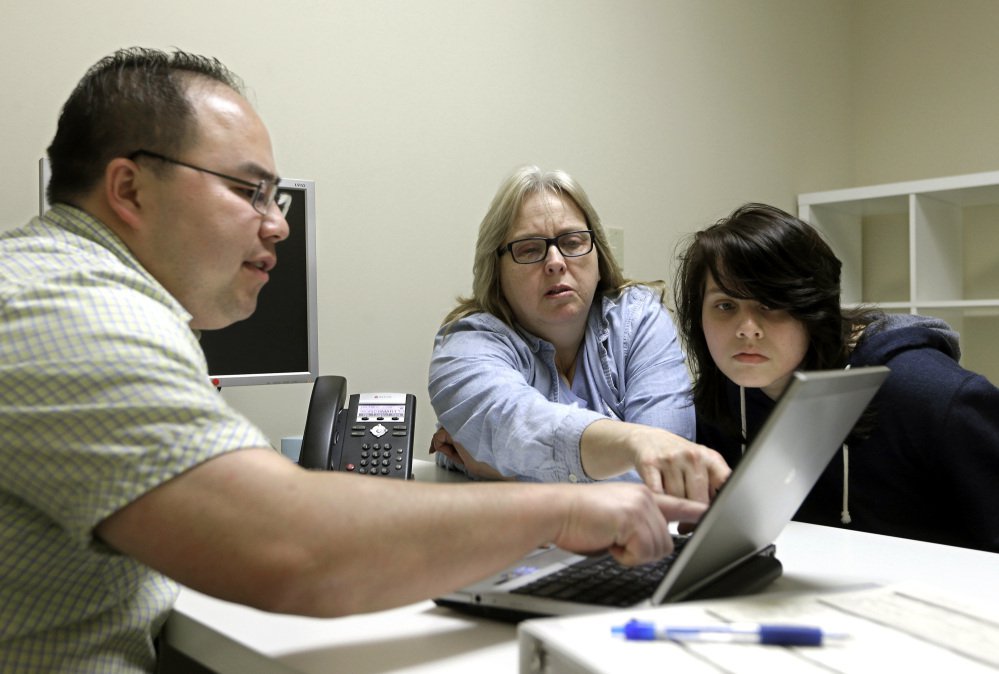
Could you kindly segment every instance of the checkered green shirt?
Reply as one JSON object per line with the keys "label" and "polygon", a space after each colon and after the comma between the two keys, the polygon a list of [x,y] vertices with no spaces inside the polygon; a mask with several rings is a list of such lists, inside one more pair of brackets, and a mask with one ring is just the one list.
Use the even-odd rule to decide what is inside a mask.
{"label": "checkered green shirt", "polygon": [[225,403],[208,380],[206,364],[187,312],[132,256],[120,239],[86,213],[61,204],[22,228],[0,235],[0,672],[150,672],[155,666],[153,642],[179,591],[175,582],[111,549],[93,536],[94,525],[150,490],[209,458],[231,450],[270,445],[263,433]]}

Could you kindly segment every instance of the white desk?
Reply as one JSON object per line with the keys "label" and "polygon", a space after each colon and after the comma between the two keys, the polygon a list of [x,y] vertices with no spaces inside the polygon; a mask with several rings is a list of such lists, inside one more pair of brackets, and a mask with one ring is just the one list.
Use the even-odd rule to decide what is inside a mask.
{"label": "white desk", "polygon": [[[389,611],[335,619],[315,619],[271,614],[215,599],[185,588],[166,627],[164,635],[173,647],[219,672],[348,672],[355,674],[394,672],[409,674],[468,674],[515,673],[519,667],[515,626],[458,614],[427,601]],[[784,574],[767,591],[814,591],[864,585],[913,581],[934,584],[940,591],[973,603],[999,604],[999,555],[995,554],[792,522],[776,541],[778,557],[784,565]],[[428,462],[414,462],[414,471],[420,480],[451,481],[461,478],[438,471]]]}

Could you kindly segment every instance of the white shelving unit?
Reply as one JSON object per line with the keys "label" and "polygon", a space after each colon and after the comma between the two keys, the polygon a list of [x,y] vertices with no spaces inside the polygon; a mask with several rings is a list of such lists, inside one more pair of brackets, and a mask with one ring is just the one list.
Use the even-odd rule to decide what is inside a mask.
{"label": "white shelving unit", "polygon": [[819,229],[843,262],[842,295],[845,304],[873,304],[889,311],[934,315],[946,320],[961,333],[964,366],[999,382],[999,181],[999,171],[803,194],[798,197],[799,216]]}

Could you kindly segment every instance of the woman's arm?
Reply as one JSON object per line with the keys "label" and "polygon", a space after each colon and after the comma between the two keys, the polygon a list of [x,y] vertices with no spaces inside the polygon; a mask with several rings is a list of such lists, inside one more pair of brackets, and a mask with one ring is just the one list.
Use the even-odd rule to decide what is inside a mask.
{"label": "woman's arm", "polygon": [[584,431],[581,441],[582,462],[589,476],[600,479],[634,469],[649,487],[658,492],[680,494],[707,502],[731,472],[719,453],[690,441],[695,437],[695,415],[690,393],[690,379],[672,320],[655,293],[644,287],[627,289],[616,300],[605,300],[602,329],[589,330],[587,336],[594,344],[588,345],[587,358],[601,360],[590,365],[592,370],[614,372],[615,376],[607,383],[609,389],[615,381],[618,387],[602,394],[618,412],[621,421],[608,420],[594,423]]}
{"label": "woman's arm", "polygon": [[605,311],[606,331],[605,346],[607,364],[617,375],[618,389],[614,392],[620,401],[620,420],[661,428],[691,440],[695,439],[695,416],[691,393],[690,376],[673,321],[656,294],[643,287],[628,289],[617,301],[623,305],[617,309]]}
{"label": "woman's arm", "polygon": [[496,319],[479,315],[455,323],[447,334],[438,333],[431,361],[428,391],[439,422],[474,460],[489,465],[504,476],[546,482],[589,481],[580,462],[579,445],[584,428],[604,415],[592,411],[551,401],[556,383],[542,360],[547,354],[537,354],[523,338]]}
{"label": "woman's arm", "polygon": [[581,444],[582,462],[589,476],[598,479],[613,476],[635,468],[644,483],[657,493],[665,493],[708,503],[732,471],[719,453],[666,430],[649,426],[605,419],[594,422],[583,433]]}

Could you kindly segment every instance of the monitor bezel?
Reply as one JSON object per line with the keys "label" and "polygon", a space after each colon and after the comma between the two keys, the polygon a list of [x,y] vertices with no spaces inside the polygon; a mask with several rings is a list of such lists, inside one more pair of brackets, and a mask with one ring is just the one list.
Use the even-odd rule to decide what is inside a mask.
{"label": "monitor bezel", "polygon": [[[289,383],[313,383],[319,373],[318,355],[317,272],[315,204],[315,182],[307,179],[282,179],[279,184],[279,189],[287,189],[301,192],[305,199],[306,272],[307,308],[307,370],[291,372],[261,372],[219,375],[209,372],[210,381],[218,388],[257,385]],[[280,246],[277,253],[280,265]]]}

